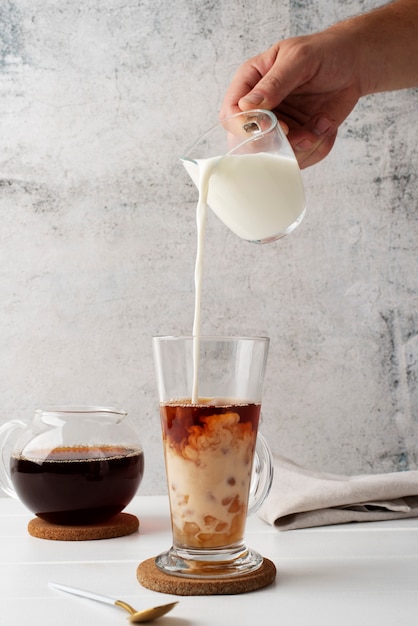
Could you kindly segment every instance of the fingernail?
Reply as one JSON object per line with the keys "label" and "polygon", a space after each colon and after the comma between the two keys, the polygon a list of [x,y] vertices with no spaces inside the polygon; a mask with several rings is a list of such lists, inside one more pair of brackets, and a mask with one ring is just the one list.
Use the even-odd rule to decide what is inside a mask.
{"label": "fingernail", "polygon": [[318,136],[326,134],[332,126],[333,125],[332,121],[327,118],[323,117],[319,117],[315,122],[315,123],[312,130],[313,133]]}
{"label": "fingernail", "polygon": [[242,98],[240,99],[242,100],[252,104],[258,105],[262,102],[264,98],[263,94],[262,94],[255,92],[250,92],[250,93]]}

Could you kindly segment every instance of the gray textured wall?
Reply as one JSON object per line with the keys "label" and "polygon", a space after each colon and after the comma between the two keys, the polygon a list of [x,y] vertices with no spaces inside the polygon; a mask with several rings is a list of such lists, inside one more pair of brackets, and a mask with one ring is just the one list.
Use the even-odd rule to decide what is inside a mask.
{"label": "gray textured wall", "polygon": [[[150,338],[155,333],[191,333],[193,314],[193,270],[196,242],[195,217],[196,191],[178,161],[178,154],[214,121],[225,89],[238,64],[280,38],[320,29],[334,21],[378,5],[378,0],[267,1],[149,0],[1,0],[0,13],[0,422],[15,417],[30,419],[35,408],[52,403],[114,404],[127,409],[146,448],[147,468],[142,493],[164,492],[165,486]],[[299,230],[280,242],[259,248],[236,239],[212,214],[208,224],[203,306],[203,332],[270,335],[272,342],[265,392],[263,429],[276,451],[315,468],[348,473],[398,470],[417,465],[418,289],[416,246],[418,232],[417,127],[418,91],[371,96],[360,103],[341,130],[336,147],[326,161],[304,173],[309,211]]]}

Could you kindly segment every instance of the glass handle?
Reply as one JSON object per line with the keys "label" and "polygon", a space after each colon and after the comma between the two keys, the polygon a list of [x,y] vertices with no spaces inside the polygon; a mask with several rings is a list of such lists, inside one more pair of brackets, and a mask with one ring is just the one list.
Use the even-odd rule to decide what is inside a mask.
{"label": "glass handle", "polygon": [[269,494],[272,485],[273,477],[273,460],[271,451],[267,441],[261,433],[258,433],[257,438],[250,489],[248,511],[248,515],[254,514],[261,506]]}
{"label": "glass handle", "polygon": [[12,420],[0,426],[0,447],[1,451],[0,462],[0,486],[6,494],[17,499],[17,496],[12,483],[10,472],[10,458],[13,447],[17,440],[17,431],[20,431],[26,428],[27,426],[22,420]]}

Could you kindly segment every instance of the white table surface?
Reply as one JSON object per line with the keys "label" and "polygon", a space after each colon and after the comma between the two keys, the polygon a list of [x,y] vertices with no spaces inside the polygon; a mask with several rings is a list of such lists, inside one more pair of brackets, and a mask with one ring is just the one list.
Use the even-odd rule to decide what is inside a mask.
{"label": "white table surface", "polygon": [[125,600],[138,609],[175,600],[180,601],[172,612],[157,621],[160,626],[256,625],[313,626],[351,626],[355,624],[371,626],[407,626],[418,623],[418,520],[408,520],[346,525],[282,532],[266,524],[255,516],[248,520],[246,543],[273,561],[278,571],[276,582],[267,588],[244,595],[222,596],[170,596],[145,589],[136,580],[136,569],[139,563],[169,548],[171,539],[167,499],[162,496],[138,496],[125,511],[137,515],[141,522],[140,531],[127,537],[100,541],[76,542],[49,541],[31,537],[27,531],[27,523],[33,516],[16,500],[0,497],[0,624],[6,626],[22,625],[41,626],[107,626],[128,623],[122,609],[67,595],[48,588],[48,580],[77,586]]}

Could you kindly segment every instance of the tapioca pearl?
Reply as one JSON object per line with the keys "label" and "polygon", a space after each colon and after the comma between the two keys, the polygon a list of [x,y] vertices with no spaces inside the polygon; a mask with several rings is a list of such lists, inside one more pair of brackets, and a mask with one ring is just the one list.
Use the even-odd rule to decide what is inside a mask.
{"label": "tapioca pearl", "polygon": [[235,486],[236,482],[236,481],[235,477],[232,476],[227,479],[227,484],[231,486]]}

